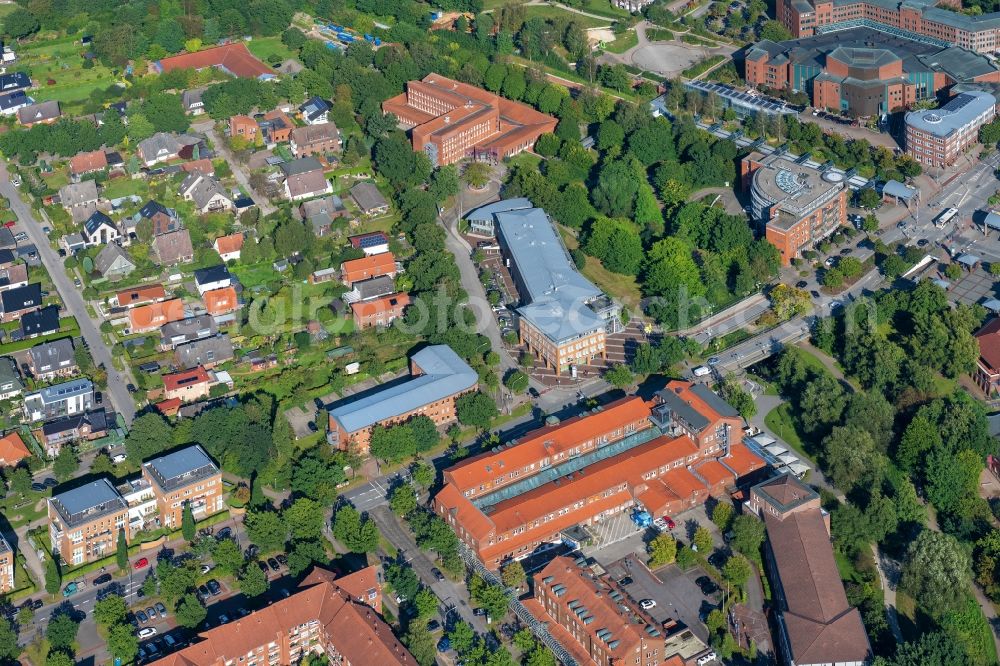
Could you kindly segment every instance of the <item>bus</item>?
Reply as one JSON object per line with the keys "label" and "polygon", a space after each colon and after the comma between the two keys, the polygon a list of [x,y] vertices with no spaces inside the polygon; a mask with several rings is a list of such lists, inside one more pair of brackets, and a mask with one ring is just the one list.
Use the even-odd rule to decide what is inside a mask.
{"label": "bus", "polygon": [[942,228],[955,218],[959,212],[957,208],[947,208],[937,217],[934,223],[937,228]]}

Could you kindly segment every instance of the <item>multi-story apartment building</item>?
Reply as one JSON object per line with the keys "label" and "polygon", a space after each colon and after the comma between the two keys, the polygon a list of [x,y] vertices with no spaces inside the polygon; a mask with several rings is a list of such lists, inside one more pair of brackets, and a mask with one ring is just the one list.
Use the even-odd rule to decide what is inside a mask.
{"label": "multi-story apartment building", "polygon": [[181,525],[184,507],[189,504],[196,521],[225,509],[221,471],[199,444],[156,457],[143,463],[142,476],[150,485],[154,494],[161,523],[165,526],[176,528]]}
{"label": "multi-story apartment building", "polygon": [[[331,663],[343,666],[415,666],[416,660],[397,639],[367,598],[379,594],[370,568],[339,579],[330,572],[315,568],[302,582],[295,593],[247,616],[200,633],[189,647],[151,663],[155,666],[228,666],[236,664],[243,666],[289,666],[300,663],[310,654],[325,655]],[[356,589],[359,585],[371,587],[362,602]]]}
{"label": "multi-story apartment building", "polygon": [[765,465],[739,441],[733,425],[742,423],[734,410],[709,390],[674,381],[650,404],[637,397],[624,398],[581,417],[531,433],[520,443],[509,443],[462,462],[444,472],[445,484],[434,500],[434,509],[489,568],[497,568],[507,560],[524,558],[546,543],[561,541],[563,531],[575,526],[585,526],[636,506],[658,516],[680,512],[714,495],[722,496],[735,489],[743,479]]}
{"label": "multi-story apartment building", "polygon": [[925,166],[943,168],[954,164],[962,154],[978,143],[979,127],[990,122],[996,117],[997,100],[993,95],[982,91],[967,91],[954,96],[939,109],[908,112],[905,117],[905,145],[906,153]]}
{"label": "multi-story apartment building", "polygon": [[411,133],[413,149],[426,152],[434,166],[451,164],[467,157],[479,160],[498,161],[532,147],[539,136],[554,131],[558,119],[541,113],[522,103],[511,101],[480,88],[432,73],[422,80],[408,82],[406,92],[383,102],[383,112],[394,114]]}
{"label": "multi-story apartment building", "polygon": [[495,233],[521,300],[518,312],[520,341],[548,368],[561,373],[606,357],[606,335],[618,332],[621,328],[620,307],[577,271],[554,226],[543,209],[534,207],[527,199],[520,198],[497,202],[478,209],[469,215],[470,224],[476,223],[480,229],[490,229]]}
{"label": "multi-story apartment building", "polygon": [[800,257],[803,250],[809,250],[847,222],[848,191],[844,174],[831,170],[811,167],[802,160],[792,160],[783,154],[774,153],[767,155],[754,151],[741,160],[742,187],[751,194],[751,216],[760,226],[766,240],[778,249],[784,266],[790,265],[792,259]]}
{"label": "multi-story apartment building", "polygon": [[387,426],[402,422],[416,415],[427,415],[439,427],[456,421],[455,399],[478,388],[478,374],[447,345],[435,345],[423,348],[412,356],[410,362],[411,379],[403,382],[397,382],[383,389],[353,400],[349,399],[330,406],[328,442],[343,450],[353,450],[363,455],[367,454],[372,429],[376,426]]}
{"label": "multi-story apartment building", "polygon": [[795,38],[845,30],[860,26],[868,27],[892,35],[905,35],[945,45],[955,45],[978,52],[992,53],[1000,48],[1000,13],[990,13],[973,16],[959,12],[962,4],[957,0],[777,0],[776,9],[777,19],[786,26]]}
{"label": "multi-story apartment building", "polygon": [[356,329],[362,329],[376,327],[385,327],[390,325],[397,319],[401,318],[410,304],[409,293],[400,292],[385,296],[359,302],[351,303],[352,316]]}
{"label": "multi-story apartment building", "polygon": [[29,393],[24,396],[23,410],[26,417],[31,421],[42,421],[82,413],[92,409],[94,402],[94,387],[92,382],[85,378],[80,378],[47,387],[35,392]]}
{"label": "multi-story apartment building", "polygon": [[48,381],[58,377],[67,377],[76,373],[79,369],[76,362],[73,344],[71,338],[64,338],[36,345],[30,349],[28,359],[31,372],[35,379],[42,381]]}
{"label": "multi-story apartment building", "polygon": [[13,550],[8,542],[0,535],[0,593],[6,593],[14,590],[15,584],[14,573],[15,559]]}
{"label": "multi-story apartment building", "polygon": [[767,536],[767,561],[778,618],[778,632],[784,663],[790,666],[815,666],[830,664],[846,666],[862,666],[869,663],[872,653],[860,613],[848,603],[831,545],[828,514],[821,508],[819,494],[790,474],[786,473],[754,486],[745,507],[765,521]]}
{"label": "multi-story apartment building", "polygon": [[574,657],[578,663],[602,666],[617,666],[621,664],[656,666],[664,662],[666,656],[666,638],[663,625],[648,614],[617,585],[603,576],[599,576],[569,557],[555,557],[541,572],[535,574],[534,601],[529,607],[540,621],[547,623],[552,634]]}
{"label": "multi-story apartment building", "polygon": [[50,540],[52,550],[58,552],[64,563],[74,566],[105,557],[115,553],[119,530],[125,530],[128,516],[128,505],[108,480],[103,478],[78,487],[55,494],[48,501],[48,513]]}
{"label": "multi-story apartment building", "polygon": [[1000,79],[1000,69],[991,58],[956,46],[945,46],[883,33],[865,26],[850,30],[828,33],[777,43],[765,39],[748,48],[744,62],[746,80],[750,85],[767,89],[799,91],[808,95],[814,107],[857,116],[876,116],[908,108],[915,102],[934,98],[942,91],[954,85],[996,82]]}

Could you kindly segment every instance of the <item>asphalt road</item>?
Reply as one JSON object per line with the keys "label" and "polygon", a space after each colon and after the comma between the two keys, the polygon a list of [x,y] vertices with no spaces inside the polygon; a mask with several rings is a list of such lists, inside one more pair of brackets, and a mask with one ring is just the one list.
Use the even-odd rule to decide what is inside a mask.
{"label": "asphalt road", "polygon": [[275,208],[263,194],[254,190],[250,185],[249,179],[243,165],[236,159],[223,139],[215,130],[212,121],[194,124],[192,128],[205,133],[211,141],[214,147],[226,160],[231,166],[234,177],[251,195],[263,215],[268,215],[274,212]]}
{"label": "asphalt road", "polygon": [[135,415],[135,404],[127,388],[127,384],[134,382],[127,370],[122,374],[114,367],[109,349],[105,344],[98,327],[99,323],[91,319],[80,291],[76,289],[67,275],[61,259],[49,244],[49,240],[29,206],[24,202],[16,188],[11,184],[6,163],[0,159],[0,194],[9,199],[11,208],[19,220],[18,229],[24,231],[37,249],[39,257],[49,274],[63,302],[66,312],[75,317],[95,363],[106,368],[108,375],[108,392],[116,412],[123,416],[127,424],[131,424]]}

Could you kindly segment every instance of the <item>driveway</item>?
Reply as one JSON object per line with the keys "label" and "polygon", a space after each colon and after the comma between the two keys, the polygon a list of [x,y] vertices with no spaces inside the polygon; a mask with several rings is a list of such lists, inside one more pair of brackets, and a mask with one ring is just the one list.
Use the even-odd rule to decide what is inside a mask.
{"label": "driveway", "polygon": [[203,132],[209,137],[218,153],[228,162],[238,183],[249,192],[263,215],[269,215],[277,210],[263,194],[254,190],[250,185],[249,177],[244,166],[237,160],[222,137],[217,133],[212,122],[204,122],[191,127]]}
{"label": "driveway", "polygon": [[29,207],[21,197],[19,191],[11,184],[6,162],[0,160],[0,195],[9,198],[11,209],[18,218],[18,227],[24,231],[35,246],[40,258],[55,286],[68,313],[75,317],[83,337],[89,346],[90,353],[96,365],[102,365],[106,368],[108,376],[107,390],[116,411],[124,417],[126,424],[131,425],[135,415],[135,404],[126,386],[135,381],[127,367],[123,372],[119,372],[112,362],[110,351],[99,330],[100,322],[91,318],[82,295],[75,287],[65,271],[62,260],[51,246],[48,237],[43,232],[40,224]]}

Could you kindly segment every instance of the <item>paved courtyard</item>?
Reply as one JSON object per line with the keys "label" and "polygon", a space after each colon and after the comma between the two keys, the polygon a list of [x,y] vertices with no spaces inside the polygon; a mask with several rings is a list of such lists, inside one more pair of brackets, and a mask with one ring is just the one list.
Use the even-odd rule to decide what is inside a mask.
{"label": "paved courtyard", "polygon": [[948,291],[950,300],[968,305],[982,302],[987,299],[996,298],[995,277],[990,275],[980,266],[970,272],[964,272],[961,278],[952,282]]}

